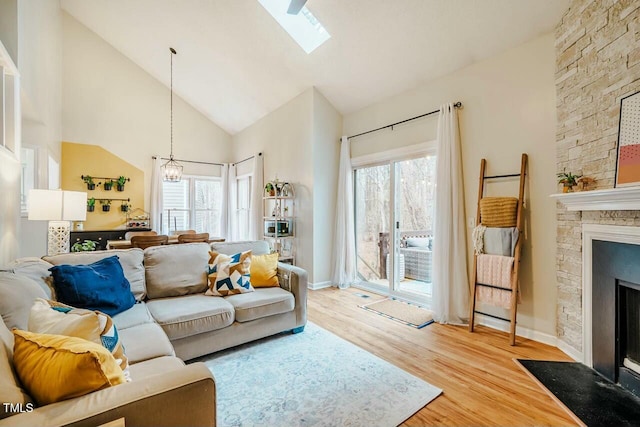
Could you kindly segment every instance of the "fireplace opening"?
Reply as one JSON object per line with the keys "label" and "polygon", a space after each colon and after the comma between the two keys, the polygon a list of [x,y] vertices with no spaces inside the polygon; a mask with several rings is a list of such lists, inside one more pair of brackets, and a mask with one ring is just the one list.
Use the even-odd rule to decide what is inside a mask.
{"label": "fireplace opening", "polygon": [[620,280],[618,282],[617,326],[618,358],[617,369],[618,367],[617,377],[620,384],[631,391],[635,394],[640,396],[640,285]]}
{"label": "fireplace opening", "polygon": [[593,368],[604,377],[615,383],[619,384],[640,397],[640,283],[640,245],[598,240],[593,239],[592,244],[592,297],[591,312],[592,346],[591,351]]}

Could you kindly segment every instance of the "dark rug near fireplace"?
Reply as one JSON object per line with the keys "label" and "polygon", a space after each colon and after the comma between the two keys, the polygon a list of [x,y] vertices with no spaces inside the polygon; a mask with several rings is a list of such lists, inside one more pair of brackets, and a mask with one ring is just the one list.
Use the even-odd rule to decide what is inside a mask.
{"label": "dark rug near fireplace", "polygon": [[573,415],[573,418],[588,426],[640,426],[640,398],[616,384],[603,377],[595,371],[580,363],[574,362],[560,362],[517,359],[516,361],[542,386],[548,391],[553,398]]}

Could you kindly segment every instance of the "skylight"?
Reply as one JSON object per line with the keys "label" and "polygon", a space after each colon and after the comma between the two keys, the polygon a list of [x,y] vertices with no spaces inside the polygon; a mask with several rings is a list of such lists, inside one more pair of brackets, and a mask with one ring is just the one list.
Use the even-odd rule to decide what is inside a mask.
{"label": "skylight", "polygon": [[308,54],[328,40],[331,36],[324,27],[312,13],[305,7],[296,15],[291,15],[287,13],[290,0],[257,0],[302,48]]}

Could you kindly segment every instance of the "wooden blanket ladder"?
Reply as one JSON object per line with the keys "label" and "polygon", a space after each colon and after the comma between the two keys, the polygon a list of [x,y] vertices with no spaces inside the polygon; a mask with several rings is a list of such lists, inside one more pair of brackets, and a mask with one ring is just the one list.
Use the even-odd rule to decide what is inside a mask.
{"label": "wooden blanket ladder", "polygon": [[[473,277],[472,284],[472,295],[470,307],[469,327],[469,331],[473,333],[474,327],[475,314],[481,314],[496,319],[502,320],[510,323],[510,345],[515,345],[516,320],[517,308],[518,276],[521,257],[521,249],[523,237],[523,212],[525,181],[527,170],[528,157],[526,153],[523,153],[521,159],[521,166],[520,173],[488,176],[485,175],[487,163],[486,159],[481,159],[480,168],[477,212],[476,217],[476,226],[480,225],[482,221],[481,217],[480,200],[482,200],[484,193],[485,181],[489,180],[519,177],[519,193],[517,205],[516,222],[516,226],[519,232],[519,236],[515,247],[514,254],[513,273],[511,276],[511,288],[508,289],[492,285],[478,283],[478,274],[477,255],[474,249]],[[510,318],[505,318],[476,310],[476,295],[478,286],[493,288],[511,292],[510,305]]]}

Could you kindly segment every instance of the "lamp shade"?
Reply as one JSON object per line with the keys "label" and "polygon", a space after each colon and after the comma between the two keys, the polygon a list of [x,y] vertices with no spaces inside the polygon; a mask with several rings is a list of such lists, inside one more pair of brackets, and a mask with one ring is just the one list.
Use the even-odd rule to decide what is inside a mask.
{"label": "lamp shade", "polygon": [[82,192],[55,190],[33,189],[29,191],[28,206],[28,220],[35,220],[62,221],[82,221],[86,220],[86,208],[87,194]]}

